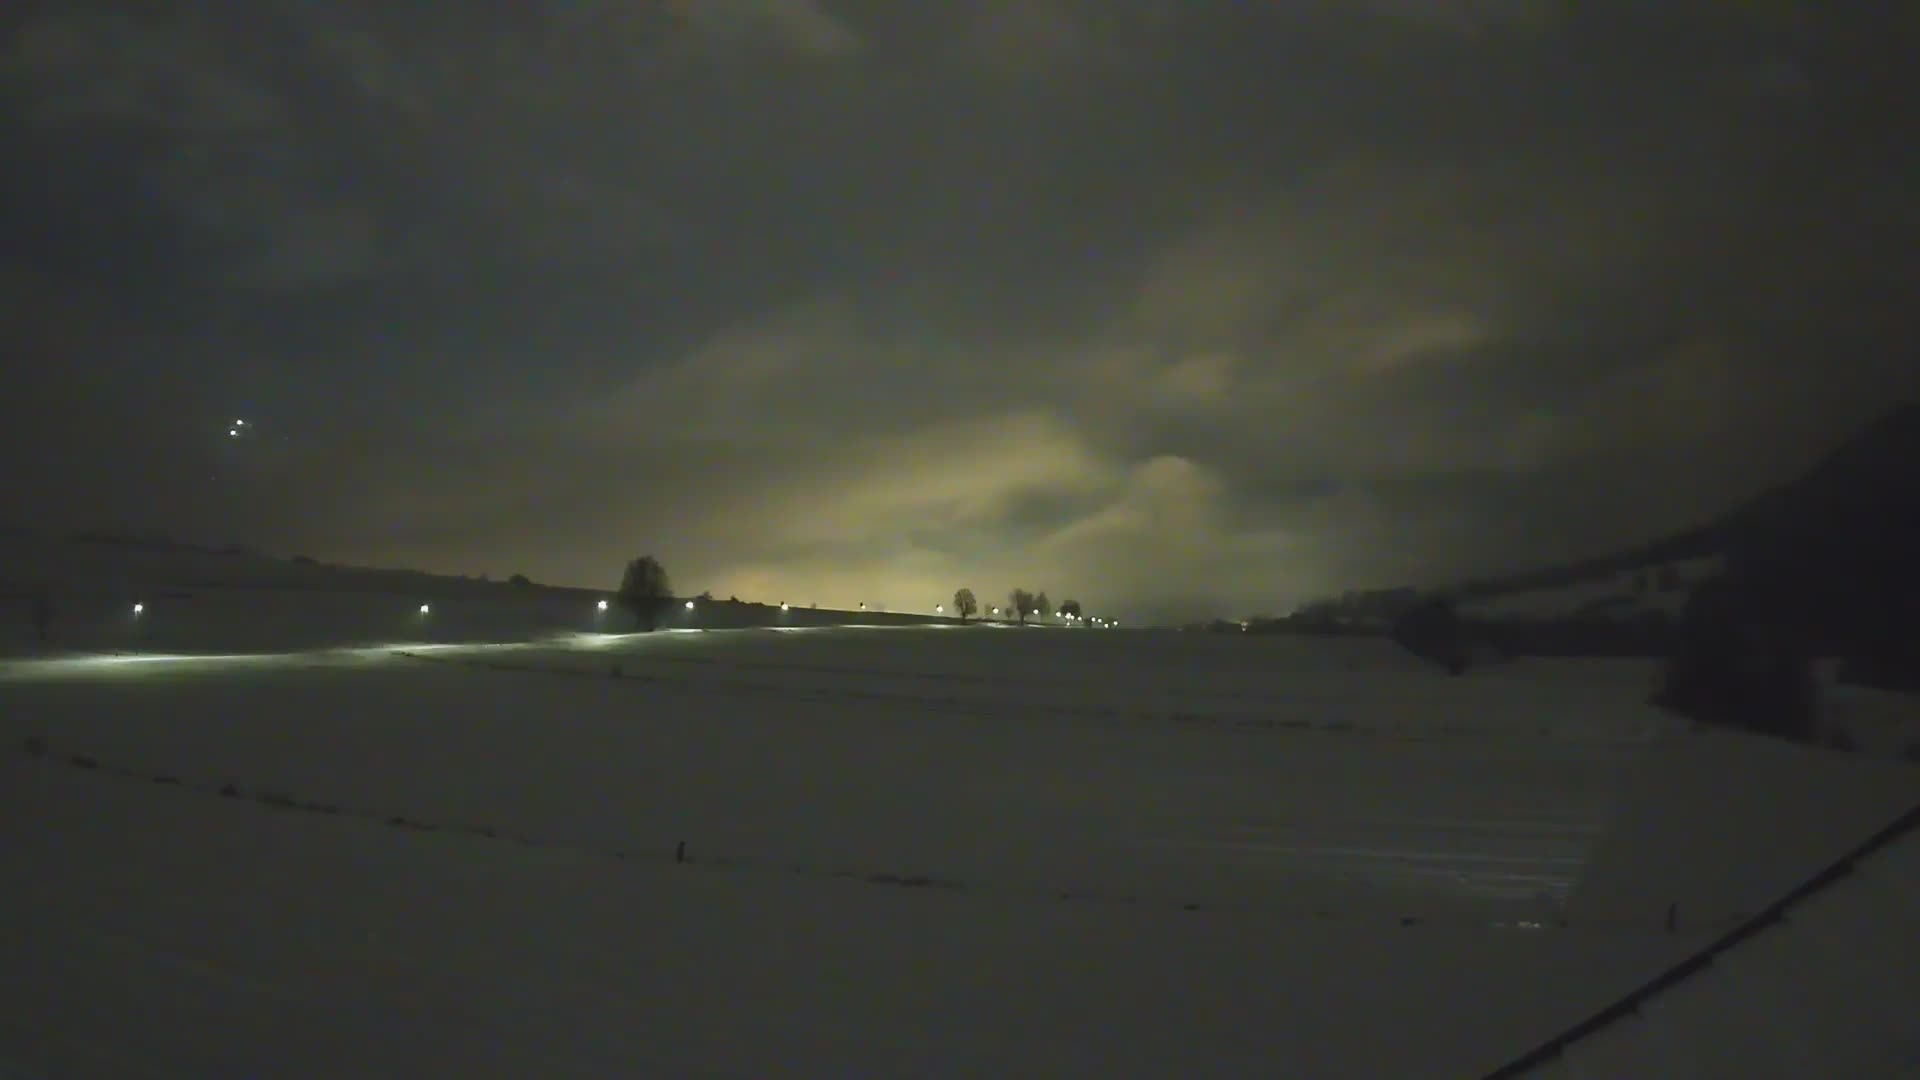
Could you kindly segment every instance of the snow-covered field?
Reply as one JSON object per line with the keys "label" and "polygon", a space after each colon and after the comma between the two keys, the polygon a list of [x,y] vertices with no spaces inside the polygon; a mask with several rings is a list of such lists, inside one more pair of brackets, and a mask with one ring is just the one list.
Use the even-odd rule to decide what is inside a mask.
{"label": "snow-covered field", "polygon": [[36,1076],[1474,1076],[1500,1065],[1678,961],[1916,801],[1916,769],[1903,763],[1688,732],[1640,704],[1653,672],[1642,662],[1527,662],[1451,680],[1381,642],[1092,631],[887,627],[601,635],[571,632],[513,645],[434,643],[204,657],[143,651],[0,661],[0,988],[0,1075]]}
{"label": "snow-covered field", "polygon": [[1461,605],[1462,612],[1473,617],[1497,619],[1546,619],[1579,618],[1637,621],[1652,616],[1678,617],[1684,609],[1689,590],[1699,582],[1724,572],[1724,562],[1717,557],[1674,561],[1664,566],[1675,577],[1672,589],[1659,589],[1659,568],[1611,574],[1574,585],[1510,592],[1489,596],[1467,597]]}

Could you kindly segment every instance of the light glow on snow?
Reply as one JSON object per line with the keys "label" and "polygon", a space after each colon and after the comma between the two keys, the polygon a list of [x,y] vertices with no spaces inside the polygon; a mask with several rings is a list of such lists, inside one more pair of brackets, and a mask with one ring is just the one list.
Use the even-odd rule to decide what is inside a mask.
{"label": "light glow on snow", "polygon": [[[402,595],[234,591],[199,595],[132,634],[123,597],[105,593],[92,609],[99,646],[162,638],[155,652],[1,661],[0,749],[43,735],[52,749],[7,791],[37,825],[0,865],[0,892],[17,899],[0,950],[120,1008],[204,1022],[205,1039],[21,994],[11,1021],[55,1052],[91,1047],[160,1075],[198,1075],[212,1058],[250,1076],[273,1074],[295,1023],[368,1053],[370,1073],[607,1075],[615,1062],[657,1073],[938,1072],[943,1061],[1009,1074],[1215,1073],[1257,1076],[1309,1041],[1334,1075],[1478,1075],[1712,939],[1712,919],[1756,903],[1738,862],[1708,849],[1740,843],[1771,858],[1779,840],[1712,824],[1699,877],[1724,904],[1687,900],[1678,933],[1662,925],[1671,881],[1648,882],[1635,850],[1617,852],[1618,908],[1563,922],[1569,888],[1590,885],[1630,782],[1671,800],[1643,813],[1664,834],[1698,815],[1698,785],[1709,779],[1803,822],[1810,869],[1844,845],[1875,797],[1911,802],[1911,770],[1875,772],[1842,755],[1749,741],[1736,759],[1713,740],[1652,729],[1644,703],[1645,663],[1543,661],[1447,683],[1379,641],[1275,642],[1256,656],[1208,638],[923,635],[926,627],[779,626],[767,609],[705,636],[578,633],[575,600],[502,613],[458,598],[434,617],[435,635],[499,634],[519,641],[339,645],[391,635]],[[225,782],[379,815],[326,821],[215,795]],[[849,1037],[895,986],[966,1024],[917,1025],[903,1013]],[[388,813],[499,830],[455,839],[378,826]],[[1002,994],[1003,973],[1040,961],[1051,974],[1040,991]],[[633,1045],[626,1001],[667,1010],[645,1047]],[[279,633],[308,650],[242,656],[214,651]],[[459,985],[457,1009],[419,1012],[421,986]],[[1473,969],[1475,995],[1433,995],[1435,977]],[[1042,1064],[996,1032],[1025,1029],[1054,1049]],[[608,943],[645,940],[649,963],[606,963]],[[403,1044],[381,1034],[400,1015],[434,1029]],[[679,839],[718,868],[696,874],[672,862]],[[560,1016],[524,1008],[529,993],[580,1002]],[[205,931],[210,910],[234,916],[234,944]],[[402,867],[408,887],[395,889],[368,867]],[[464,1035],[479,1023],[500,1033],[480,1050]],[[1381,1040],[1382,1027],[1445,1036]],[[98,776],[70,767],[76,756],[98,757]],[[178,790],[139,781],[160,773],[184,782]]]}

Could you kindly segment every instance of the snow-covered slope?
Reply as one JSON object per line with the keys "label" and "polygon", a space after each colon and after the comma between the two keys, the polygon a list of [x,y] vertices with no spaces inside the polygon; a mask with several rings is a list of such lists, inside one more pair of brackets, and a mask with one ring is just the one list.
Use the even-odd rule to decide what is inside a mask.
{"label": "snow-covered slope", "polygon": [[[1669,932],[1660,904],[1589,906],[1598,873],[1633,872],[1636,809],[1651,778],[1738,772],[1750,760],[1643,707],[1646,664],[1537,661],[1466,680],[1441,677],[1384,642],[919,628],[584,636],[520,646],[426,645],[229,658],[55,657],[0,664],[0,896],[10,899],[0,930],[0,1059],[42,1076],[631,1075],[1467,1076],[1490,1069],[1616,999],[1724,930],[1704,907]],[[1722,915],[1759,909],[1779,881],[1843,850],[1914,782],[1912,770],[1783,745],[1778,753],[1816,755],[1801,788],[1829,805],[1797,826],[1795,847],[1724,881]],[[1725,792],[1702,784],[1668,811],[1701,814]]]}
{"label": "snow-covered slope", "polygon": [[1500,619],[1560,619],[1573,618],[1626,621],[1636,621],[1658,615],[1677,617],[1684,607],[1689,590],[1701,580],[1722,572],[1723,564],[1717,557],[1679,561],[1666,564],[1673,576],[1671,587],[1662,590],[1657,569],[1611,574],[1579,584],[1463,598],[1459,610],[1469,617]]}
{"label": "snow-covered slope", "polygon": [[[406,571],[335,567],[312,562],[186,548],[148,549],[129,545],[51,541],[19,535],[0,538],[0,654],[54,651],[265,651],[413,641],[440,642],[519,641],[557,633],[614,631],[631,628],[625,613],[600,607],[609,594],[592,590],[495,582]],[[672,606],[661,623],[667,628],[726,628],[758,625],[817,626],[845,624],[912,625],[946,621],[909,613],[848,612],[796,606],[783,611],[777,598],[761,603],[698,600],[693,608]],[[52,615],[51,642],[37,639],[31,597],[45,591]]]}
{"label": "snow-covered slope", "polygon": [[[1806,751],[1739,736],[1712,735],[1695,742],[1684,776],[1654,773],[1623,820],[1613,826],[1572,912],[1575,918],[1639,911],[1666,901],[1681,923],[1742,908],[1757,881],[1773,899],[1760,909],[1740,913],[1726,934],[1631,994],[1511,1063],[1496,1076],[1555,1078],[1658,1076],[1679,1080],[1771,1076],[1914,1077],[1920,1069],[1920,784],[1886,787],[1877,781],[1890,767],[1856,758],[1809,762]],[[1855,845],[1833,852],[1828,831],[1834,816],[1853,820],[1876,803],[1889,818]],[[1838,772],[1862,779],[1858,786],[1837,787]]]}

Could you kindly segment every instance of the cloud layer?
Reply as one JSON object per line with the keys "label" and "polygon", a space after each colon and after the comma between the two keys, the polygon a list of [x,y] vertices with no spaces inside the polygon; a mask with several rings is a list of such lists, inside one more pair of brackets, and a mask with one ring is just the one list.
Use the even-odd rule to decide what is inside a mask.
{"label": "cloud layer", "polygon": [[[683,584],[774,600],[927,608],[964,583],[990,598],[1019,583],[1141,618],[1279,609],[1328,589],[1448,577],[1576,554],[1698,520],[1783,473],[1914,384],[1915,163],[1893,114],[1917,101],[1898,46],[1920,31],[1906,16],[1814,5],[1326,4],[1025,2],[949,6],[782,0],[530,5],[484,12],[264,3],[231,20],[99,0],[16,12],[0,55],[10,146],[39,167],[8,179],[15,280],[65,306],[26,305],[36,390],[16,398],[13,439],[109,461],[128,448],[130,428],[87,418],[143,412],[141,482],[95,467],[76,485],[14,481],[7,498],[28,513],[126,512],[343,557],[600,583],[638,550],[657,552]],[[253,410],[270,436],[242,459],[201,442],[233,409]]]}

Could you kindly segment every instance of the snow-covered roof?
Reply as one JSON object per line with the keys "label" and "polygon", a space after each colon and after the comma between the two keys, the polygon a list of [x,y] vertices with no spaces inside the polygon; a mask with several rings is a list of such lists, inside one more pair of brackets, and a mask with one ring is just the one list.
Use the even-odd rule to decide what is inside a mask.
{"label": "snow-covered roof", "polygon": [[1920,805],[1766,910],[1631,994],[1494,1073],[1487,1079],[1590,1080],[1625,1077],[1700,1078],[1826,1077],[1887,1078],[1920,1076]]}

